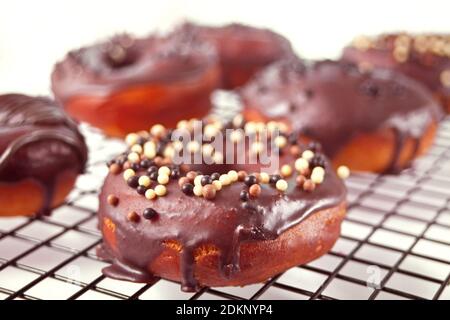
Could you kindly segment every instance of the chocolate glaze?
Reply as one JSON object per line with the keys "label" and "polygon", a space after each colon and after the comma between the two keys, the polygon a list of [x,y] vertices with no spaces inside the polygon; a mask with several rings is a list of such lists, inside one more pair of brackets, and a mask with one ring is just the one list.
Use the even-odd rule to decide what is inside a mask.
{"label": "chocolate glaze", "polygon": [[187,81],[200,75],[217,64],[217,58],[215,48],[207,43],[200,41],[196,38],[186,34],[172,34],[166,37],[161,37],[152,35],[145,38],[136,38],[126,34],[113,37],[106,42],[95,44],[91,46],[72,51],[66,56],[64,60],[56,65],[52,75],[52,89],[56,97],[64,103],[73,96],[84,95],[104,96],[121,89],[144,84],[162,84],[180,81]]}
{"label": "chocolate glaze", "polygon": [[[155,280],[150,270],[151,263],[158,257],[164,248],[165,241],[176,241],[182,245],[181,266],[182,290],[191,291],[198,289],[198,284],[194,274],[195,263],[194,258],[196,249],[203,245],[211,245],[219,249],[220,254],[218,267],[224,277],[231,277],[239,271],[240,247],[244,242],[274,239],[285,231],[301,222],[314,212],[339,205],[345,201],[346,191],[344,184],[336,175],[327,162],[325,166],[326,172],[325,180],[311,193],[303,191],[295,186],[295,178],[288,179],[289,188],[284,194],[269,185],[261,185],[262,191],[258,198],[249,200],[245,208],[239,194],[245,187],[243,182],[236,182],[218,192],[213,200],[185,195],[175,180],[167,185],[168,194],[155,200],[148,200],[127,185],[121,175],[108,174],[100,194],[99,219],[100,230],[108,218],[115,224],[116,248],[112,248],[109,242],[105,241],[99,249],[99,254],[113,264],[102,271],[110,277],[138,282],[151,282]],[[141,215],[145,208],[154,208],[158,213],[157,217],[149,221],[141,217],[140,223],[133,223],[127,220],[127,212],[134,211]],[[108,205],[107,198],[112,193],[120,199],[117,207]],[[235,165],[234,170],[257,170],[258,166],[252,165]],[[281,163],[291,163],[295,160],[289,153],[281,157]],[[229,165],[215,165],[215,171],[224,172],[230,170]],[[205,173],[209,170],[209,165],[199,165],[195,168]]]}
{"label": "chocolate glaze", "polygon": [[231,89],[237,85],[232,78],[233,69],[248,69],[249,77],[258,70],[277,60],[295,55],[294,54],[290,42],[284,37],[268,29],[257,28],[242,24],[234,23],[219,27],[204,26],[192,24],[188,22],[180,26],[174,33],[184,33],[191,34],[209,41],[215,45],[219,55],[222,68],[224,88]]}
{"label": "chocolate glaze", "polygon": [[427,89],[417,82],[402,75],[388,70],[375,70],[371,72],[360,72],[356,66],[344,62],[322,61],[306,66],[297,60],[286,60],[274,64],[262,72],[240,91],[241,97],[246,108],[256,110],[266,118],[286,121],[295,130],[321,143],[327,156],[332,157],[353,137],[361,133],[371,133],[382,128],[392,128],[396,134],[396,150],[390,167],[387,171],[399,171],[396,166],[399,154],[407,138],[413,138],[417,145],[420,138],[431,122],[438,120],[442,115],[441,109]]}
{"label": "chocolate glaze", "polygon": [[0,183],[12,183],[28,177],[38,182],[44,191],[44,197],[43,206],[39,213],[47,214],[50,210],[53,197],[55,183],[59,172],[68,169],[72,169],[76,172],[83,172],[87,157],[87,150],[84,139],[77,129],[77,125],[50,99],[42,97],[31,97],[19,94],[6,94],[0,96]]}
{"label": "chocolate glaze", "polygon": [[[397,34],[384,34],[372,39],[367,39],[372,42],[369,48],[358,48],[354,46],[349,46],[344,49],[342,59],[346,61],[350,61],[354,63],[365,63],[370,67],[380,67],[395,70],[421,82],[428,88],[442,97],[450,98],[450,86],[444,86],[441,81],[440,77],[442,72],[446,70],[450,70],[450,36],[439,34],[427,34],[409,35],[405,33]],[[406,61],[400,62],[396,60],[393,53],[396,47],[399,37],[409,38],[408,53]],[[419,51],[416,48],[417,39],[430,42],[428,46]],[[439,49],[438,45],[432,45],[430,41],[438,41],[442,42]]]}

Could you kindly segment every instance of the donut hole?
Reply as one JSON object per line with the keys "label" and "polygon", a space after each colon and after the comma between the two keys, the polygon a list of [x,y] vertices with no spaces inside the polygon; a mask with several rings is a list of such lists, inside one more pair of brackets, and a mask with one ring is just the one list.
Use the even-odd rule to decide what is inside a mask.
{"label": "donut hole", "polygon": [[112,69],[121,69],[130,66],[134,64],[138,61],[139,57],[138,51],[132,48],[127,48],[119,44],[114,44],[106,51],[103,57],[106,64]]}

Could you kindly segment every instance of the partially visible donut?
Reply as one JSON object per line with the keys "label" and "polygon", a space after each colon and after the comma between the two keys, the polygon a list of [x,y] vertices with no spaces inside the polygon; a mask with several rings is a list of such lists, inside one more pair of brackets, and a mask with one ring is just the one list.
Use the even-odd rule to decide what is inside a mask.
{"label": "partially visible donut", "polygon": [[435,96],[442,104],[445,109],[450,113],[450,36],[445,34],[418,34],[399,33],[395,34],[383,34],[377,37],[359,37],[354,40],[352,44],[344,49],[342,59],[356,63],[363,69],[378,67],[388,68],[400,72],[421,82],[433,92]]}
{"label": "partially visible donut", "polygon": [[102,129],[107,135],[123,137],[130,132],[148,129],[148,125],[162,123],[168,126],[173,126],[181,119],[205,116],[211,110],[210,93],[220,84],[220,69],[215,48],[204,41],[184,34],[174,34],[164,37],[151,36],[137,39],[128,35],[120,35],[101,43],[70,52],[63,61],[56,65],[52,75],[52,89],[57,99],[61,102],[68,113],[78,120],[85,121]]}
{"label": "partially visible donut", "polygon": [[232,89],[240,86],[247,82],[255,73],[271,63],[278,60],[289,56],[294,55],[290,42],[284,37],[268,29],[263,29],[235,23],[219,27],[206,26],[196,25],[192,23],[184,23],[176,32],[189,32],[195,34],[208,41],[210,41],[216,46],[220,59],[222,74],[222,87],[225,89]]}
{"label": "partially visible donut", "polygon": [[294,130],[320,142],[335,166],[344,164],[357,171],[388,172],[396,172],[407,166],[412,159],[426,151],[432,144],[438,121],[442,115],[441,109],[428,90],[419,83],[407,77],[388,70],[377,70],[361,72],[356,66],[342,62],[326,61],[317,62],[307,66],[295,59],[277,62],[258,75],[247,85],[239,91],[244,105],[244,114],[247,120],[258,121],[276,120],[285,122]]}
{"label": "partially visible donut", "polygon": [[0,95],[0,216],[47,214],[55,207],[61,204],[66,196],[70,192],[79,173],[83,171],[87,157],[87,149],[84,139],[77,129],[76,123],[71,120],[54,101],[41,97],[31,97],[19,94]]}
{"label": "partially visible donut", "polygon": [[[326,253],[339,237],[340,225],[346,210],[346,188],[315,144],[308,145],[299,142],[299,137],[291,135],[281,123],[248,123],[244,126],[226,125],[232,146],[238,145],[249,137],[261,137],[262,132],[272,132],[270,139],[254,141],[245,145],[243,154],[250,152],[260,155],[263,149],[280,155],[279,164],[271,174],[262,171],[263,162],[241,162],[232,157],[226,162],[228,151],[211,150],[209,140],[218,139],[225,130],[219,122],[209,122],[201,130],[200,141],[207,135],[208,142],[182,142],[187,148],[180,149],[172,132],[160,127],[152,129],[153,135],[144,132],[127,136],[129,149],[108,164],[110,172],[106,179],[100,195],[99,225],[104,241],[97,253],[113,264],[102,271],[113,278],[138,282],[150,282],[159,277],[181,282],[183,291],[193,291],[202,286],[239,286],[263,281],[293,266],[306,263]],[[174,162],[174,150],[187,150],[192,157],[203,155],[203,160],[193,164]],[[191,121],[179,125],[195,135],[195,124]],[[339,172],[343,178],[349,173],[344,167]],[[215,161],[208,164],[210,157]],[[214,155],[220,151],[220,158]]]}

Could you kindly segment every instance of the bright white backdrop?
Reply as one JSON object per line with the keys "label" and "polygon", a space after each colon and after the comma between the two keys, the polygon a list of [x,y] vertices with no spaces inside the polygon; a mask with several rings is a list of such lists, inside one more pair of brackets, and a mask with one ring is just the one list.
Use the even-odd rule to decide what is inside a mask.
{"label": "bright white backdrop", "polygon": [[199,22],[218,24],[236,21],[272,28],[288,37],[293,43],[298,53],[307,58],[320,58],[337,56],[341,47],[357,34],[371,34],[392,30],[433,31],[450,32],[450,0],[370,0],[350,0],[330,1],[320,0],[298,1],[279,0],[275,1],[237,0],[161,0],[157,1],[133,0],[67,0],[63,1],[47,0],[2,0],[0,6],[0,93],[16,91],[32,94],[48,94],[50,72],[55,61],[62,58],[67,51],[119,32],[126,31],[141,35],[156,29],[166,30],[176,23],[188,18]]}

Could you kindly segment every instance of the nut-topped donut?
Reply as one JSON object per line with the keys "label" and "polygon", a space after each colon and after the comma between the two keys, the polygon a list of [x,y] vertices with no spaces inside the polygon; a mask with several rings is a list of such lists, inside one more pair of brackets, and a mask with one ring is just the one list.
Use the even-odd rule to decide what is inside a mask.
{"label": "nut-topped donut", "polygon": [[83,138],[79,132],[76,125],[62,110],[55,102],[43,97],[31,97],[19,94],[0,95],[0,216],[48,214],[51,209],[61,204],[72,188],[78,174],[84,170],[87,156],[87,149]]}
{"label": "nut-topped donut", "polygon": [[[326,253],[333,245],[340,233],[340,225],[346,210],[345,200],[346,188],[315,144],[302,144],[297,136],[290,134],[282,123],[243,123],[238,115],[231,124],[224,125],[218,121],[207,122],[183,121],[178,124],[178,130],[168,130],[161,126],[153,127],[150,131],[127,135],[128,151],[108,163],[109,171],[100,195],[99,222],[104,241],[98,254],[113,264],[102,271],[109,277],[140,282],[152,282],[157,277],[180,281],[184,291],[193,291],[202,286],[239,286],[263,281],[293,266],[306,263]],[[346,167],[340,167],[339,176],[345,178],[350,173]],[[212,142],[227,141],[222,151]],[[276,156],[270,166],[265,159],[268,154]],[[179,130],[189,133],[182,139],[176,138]],[[196,137],[192,141],[185,137]],[[199,161],[188,161],[198,157]],[[253,155],[257,161],[250,160]]]}
{"label": "nut-topped donut", "polygon": [[195,34],[206,40],[211,42],[216,46],[220,59],[222,74],[222,87],[226,89],[232,89],[242,85],[248,81],[256,72],[273,62],[286,57],[294,55],[289,40],[278,34],[268,29],[258,28],[236,23],[218,27],[196,25],[192,23],[184,23],[176,32]]}
{"label": "nut-topped donut", "polygon": [[364,36],[356,38],[351,45],[345,48],[343,54],[343,59],[356,63],[362,68],[366,68],[380,67],[392,69],[400,72],[421,82],[430,89],[448,112],[450,112],[450,35],[440,34],[418,34],[398,33],[396,34],[383,34],[377,37],[368,37]]}
{"label": "nut-topped donut", "polygon": [[211,45],[190,35],[178,33],[163,37],[152,36],[137,39],[129,35],[119,35],[106,42],[97,44],[70,52],[62,62],[57,64],[52,75],[52,88],[56,97],[64,106],[68,113],[77,119],[87,122],[102,129],[106,134],[114,136],[124,136],[128,133],[146,129],[148,124],[161,123],[171,127],[184,118],[203,117],[211,110],[210,93],[220,84],[220,69],[215,48]]}
{"label": "nut-topped donut", "polygon": [[388,70],[377,70],[361,72],[356,66],[342,62],[322,61],[306,66],[297,60],[288,60],[276,63],[255,77],[253,81],[243,88],[240,92],[244,107],[244,113],[247,120],[259,121],[272,119],[285,122],[293,129],[321,143],[325,153],[329,156],[336,167],[343,164],[347,165],[353,170],[379,172],[396,172],[408,165],[414,157],[423,153],[431,146],[435,134],[437,123],[442,114],[440,107],[426,88],[412,79]]}

